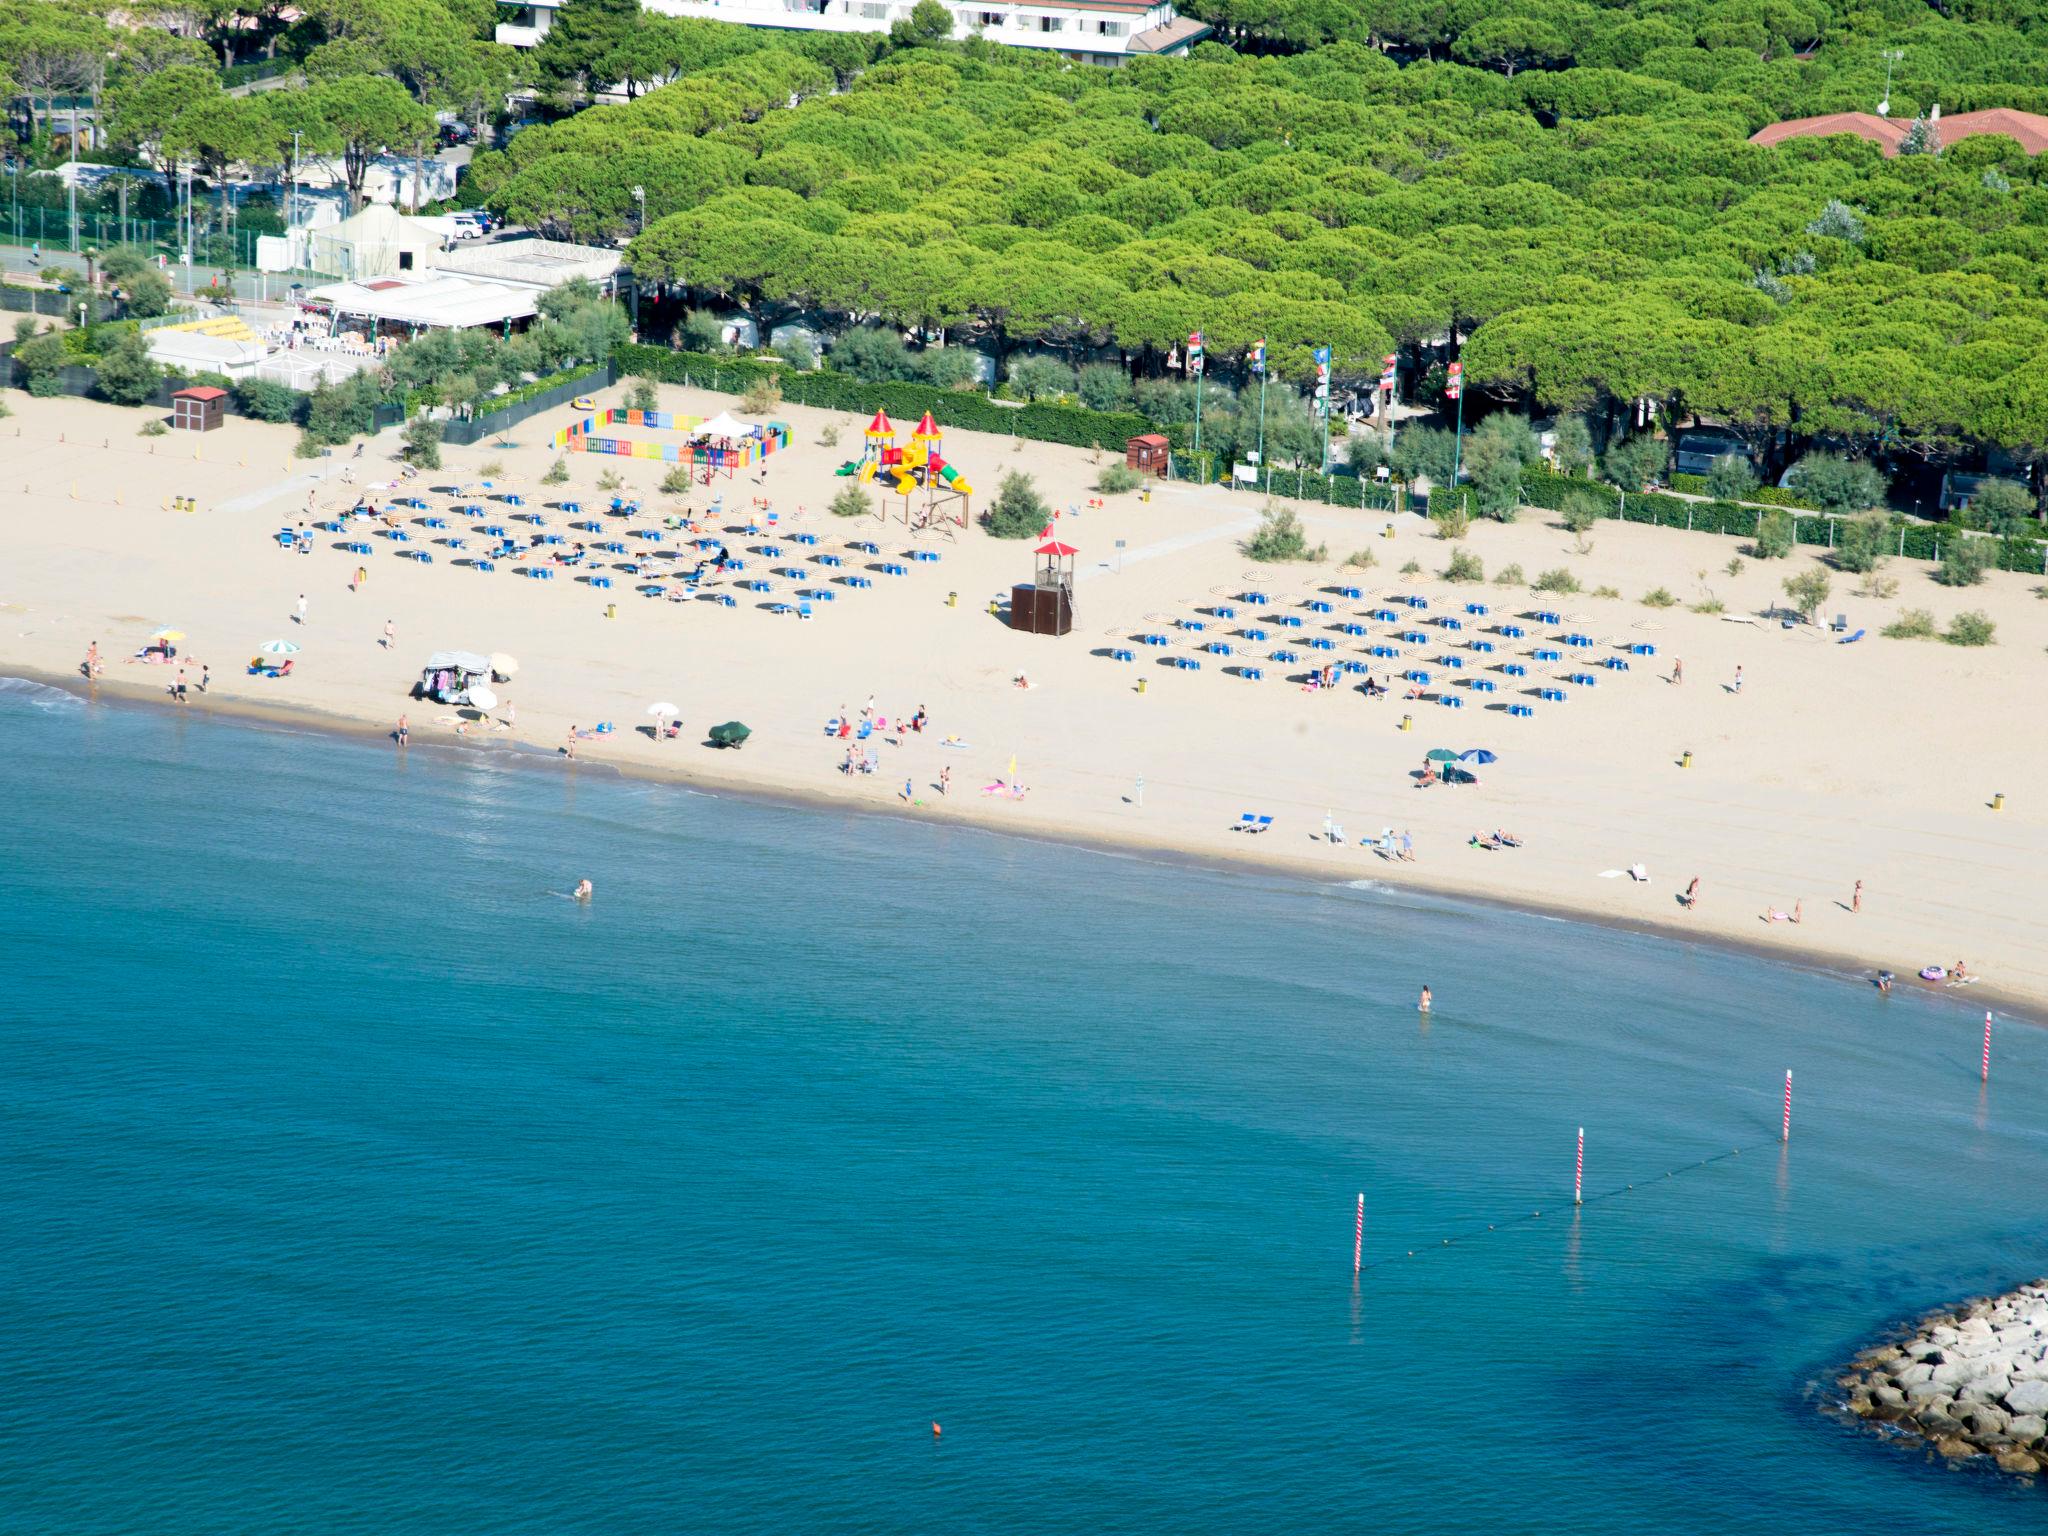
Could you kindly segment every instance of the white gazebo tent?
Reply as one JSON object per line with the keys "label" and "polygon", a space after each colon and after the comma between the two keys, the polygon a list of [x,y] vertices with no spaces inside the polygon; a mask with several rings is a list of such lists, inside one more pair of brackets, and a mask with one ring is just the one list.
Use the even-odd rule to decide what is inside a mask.
{"label": "white gazebo tent", "polygon": [[308,232],[308,266],[314,271],[359,279],[427,269],[448,238],[430,221],[410,218],[385,205],[371,203],[349,218]]}
{"label": "white gazebo tent", "polygon": [[758,431],[757,425],[738,419],[727,412],[722,412],[718,415],[704,421],[690,433],[693,437],[709,439],[740,439],[752,435]]}

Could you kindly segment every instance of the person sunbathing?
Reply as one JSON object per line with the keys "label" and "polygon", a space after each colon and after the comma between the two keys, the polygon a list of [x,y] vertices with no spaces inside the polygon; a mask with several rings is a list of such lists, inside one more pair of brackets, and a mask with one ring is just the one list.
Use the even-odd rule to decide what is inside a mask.
{"label": "person sunbathing", "polygon": [[1788,923],[1799,924],[1802,920],[1803,899],[1797,903],[1790,913],[1777,909],[1768,909],[1764,920],[1770,923]]}

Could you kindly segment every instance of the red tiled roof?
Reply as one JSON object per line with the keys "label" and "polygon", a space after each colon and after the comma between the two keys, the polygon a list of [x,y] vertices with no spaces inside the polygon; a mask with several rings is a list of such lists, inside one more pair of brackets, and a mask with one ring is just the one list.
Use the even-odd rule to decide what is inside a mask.
{"label": "red tiled roof", "polygon": [[205,401],[225,398],[227,392],[214,386],[194,386],[174,392],[174,398],[184,398]]}
{"label": "red tiled roof", "polygon": [[[1751,136],[1750,142],[1767,147],[1795,138],[1814,138],[1848,133],[1879,145],[1885,156],[1895,156],[1911,122],[1879,117],[1871,113],[1843,112],[1770,124]],[[2031,156],[2048,150],[2048,116],[2004,108],[1991,108],[1941,118],[1936,125],[1940,141],[1945,145],[1970,137],[1997,134],[2013,138]]]}

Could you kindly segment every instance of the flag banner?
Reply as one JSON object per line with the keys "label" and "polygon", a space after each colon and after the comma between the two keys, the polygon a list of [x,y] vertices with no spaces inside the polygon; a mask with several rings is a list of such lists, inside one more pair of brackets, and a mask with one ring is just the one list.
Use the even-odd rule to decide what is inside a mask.
{"label": "flag banner", "polygon": [[1189,375],[1199,375],[1203,373],[1205,365],[1205,351],[1203,335],[1199,330],[1190,335],[1187,348],[1188,369]]}
{"label": "flag banner", "polygon": [[1251,355],[1251,372],[1256,375],[1263,375],[1266,371],[1267,343],[1262,339],[1253,345]]}

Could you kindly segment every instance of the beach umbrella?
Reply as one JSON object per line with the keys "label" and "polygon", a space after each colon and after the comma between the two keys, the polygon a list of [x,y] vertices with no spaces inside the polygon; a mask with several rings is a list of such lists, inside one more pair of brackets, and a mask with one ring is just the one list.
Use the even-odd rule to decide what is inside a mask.
{"label": "beach umbrella", "polygon": [[472,687],[465,692],[468,705],[481,711],[489,711],[497,705],[498,699],[494,692],[487,688]]}
{"label": "beach umbrella", "polygon": [[655,733],[658,741],[663,721],[678,716],[681,710],[672,703],[663,701],[651,703],[645,712],[656,720]]}
{"label": "beach umbrella", "polygon": [[1439,762],[1452,762],[1458,760],[1459,754],[1448,749],[1432,749],[1426,753],[1426,761]]}
{"label": "beach umbrella", "polygon": [[297,643],[282,639],[273,639],[262,644],[259,649],[263,654],[280,655],[296,655],[301,649]]}
{"label": "beach umbrella", "polygon": [[1485,765],[1494,763],[1497,759],[1496,754],[1486,749],[1471,749],[1459,755],[1460,761],[1470,761]]}
{"label": "beach umbrella", "polygon": [[739,748],[751,734],[750,728],[738,721],[731,721],[712,727],[708,734],[710,740],[717,746]]}
{"label": "beach umbrella", "polygon": [[185,640],[186,632],[173,628],[165,628],[157,631],[150,637],[155,640],[174,642]]}
{"label": "beach umbrella", "polygon": [[491,671],[494,676],[501,679],[508,679],[517,674],[519,666],[517,659],[504,653],[491,653],[488,660]]}

